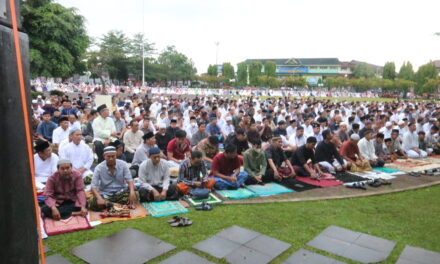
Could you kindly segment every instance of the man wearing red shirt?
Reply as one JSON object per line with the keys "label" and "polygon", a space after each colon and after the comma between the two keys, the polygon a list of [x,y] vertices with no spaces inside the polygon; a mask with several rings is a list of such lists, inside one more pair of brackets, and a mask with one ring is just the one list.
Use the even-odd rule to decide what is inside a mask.
{"label": "man wearing red shirt", "polygon": [[225,152],[217,154],[212,161],[211,174],[216,182],[214,187],[218,190],[237,189],[242,186],[248,177],[248,174],[244,171],[240,171],[241,162],[237,154],[237,146],[230,144],[225,146]]}
{"label": "man wearing red shirt", "polygon": [[86,201],[86,196],[84,190],[84,185],[81,173],[77,171],[72,170],[72,163],[68,160],[62,159],[58,161],[58,170],[48,178],[46,185],[44,196],[45,196],[45,206],[42,207],[42,211],[45,217],[49,217],[57,220],[69,218],[72,215],[81,215],[85,217],[87,216]]}
{"label": "man wearing red shirt", "polygon": [[186,138],[186,132],[183,130],[178,130],[176,133],[176,138],[175,138],[168,143],[167,150],[167,154],[168,160],[176,163],[176,166],[179,166],[182,161],[186,159],[186,157],[189,157],[190,151],[190,143]]}

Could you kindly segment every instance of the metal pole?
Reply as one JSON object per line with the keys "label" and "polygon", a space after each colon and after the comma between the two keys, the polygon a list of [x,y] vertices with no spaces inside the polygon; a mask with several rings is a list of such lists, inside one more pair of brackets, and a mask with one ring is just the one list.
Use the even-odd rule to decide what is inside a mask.
{"label": "metal pole", "polygon": [[144,86],[145,82],[145,64],[144,57],[145,59],[144,52],[145,52],[144,49],[144,0],[142,0],[142,87]]}

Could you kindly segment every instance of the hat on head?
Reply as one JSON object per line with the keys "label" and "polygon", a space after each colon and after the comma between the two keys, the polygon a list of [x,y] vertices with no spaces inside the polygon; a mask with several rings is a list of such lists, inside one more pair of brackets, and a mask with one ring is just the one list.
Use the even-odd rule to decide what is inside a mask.
{"label": "hat on head", "polygon": [[142,136],[143,140],[146,140],[151,138],[154,137],[154,133],[152,132],[148,132]]}
{"label": "hat on head", "polygon": [[232,121],[232,117],[228,116],[227,118],[226,116],[226,121]]}
{"label": "hat on head", "polygon": [[57,165],[68,164],[72,164],[72,162],[68,159],[59,159],[57,163]]}
{"label": "hat on head", "polygon": [[402,120],[401,119],[398,123],[398,125],[403,125],[405,122]]}
{"label": "hat on head", "polygon": [[321,126],[317,123],[312,123],[312,127],[314,128],[319,127]]}
{"label": "hat on head", "polygon": [[107,108],[106,104],[103,104],[101,105],[97,108],[98,113],[99,112],[100,112],[105,109],[107,109]]}
{"label": "hat on head", "polygon": [[34,148],[36,152],[41,152],[43,151],[50,146],[50,145],[48,141],[38,140],[36,143],[36,144]]}
{"label": "hat on head", "polygon": [[393,125],[392,122],[388,121],[389,122],[386,122],[385,126],[388,127]]}
{"label": "hat on head", "polygon": [[70,127],[69,134],[70,135],[71,135],[75,132],[78,131],[82,131],[77,127],[72,127],[71,129]]}
{"label": "hat on head", "polygon": [[44,103],[50,105],[52,103],[50,102],[52,101],[48,100]]}
{"label": "hat on head", "polygon": [[37,98],[40,99],[43,97],[40,95],[38,95]]}
{"label": "hat on head", "polygon": [[116,148],[113,146],[108,146],[104,148],[103,154],[110,153],[116,153]]}
{"label": "hat on head", "polygon": [[58,124],[60,124],[60,123],[65,121],[69,121],[67,117],[64,116],[62,117],[58,120]]}
{"label": "hat on head", "polygon": [[151,147],[149,150],[149,156],[153,155],[160,154],[160,149],[157,147]]}
{"label": "hat on head", "polygon": [[160,124],[159,122],[158,128],[161,129],[166,129],[166,124],[165,124],[161,122]]}
{"label": "hat on head", "polygon": [[355,134],[353,134],[349,137],[353,140],[357,140],[356,141],[360,140],[360,136],[359,135],[354,133]]}
{"label": "hat on head", "polygon": [[39,102],[36,100],[32,100],[32,104],[37,104]]}

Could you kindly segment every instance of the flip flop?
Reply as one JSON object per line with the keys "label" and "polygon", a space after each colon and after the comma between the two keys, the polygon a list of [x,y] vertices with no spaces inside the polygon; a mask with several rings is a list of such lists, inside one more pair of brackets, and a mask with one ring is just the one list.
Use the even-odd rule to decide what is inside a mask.
{"label": "flip flop", "polygon": [[213,206],[210,204],[206,202],[202,202],[202,204],[194,208],[197,210],[209,211],[213,209]]}
{"label": "flip flop", "polygon": [[192,221],[187,218],[183,217],[181,217],[179,221],[169,224],[173,227],[183,227],[192,225]]}
{"label": "flip flop", "polygon": [[179,216],[174,216],[172,219],[168,220],[168,222],[169,224],[174,223],[178,221],[180,221],[181,217]]}

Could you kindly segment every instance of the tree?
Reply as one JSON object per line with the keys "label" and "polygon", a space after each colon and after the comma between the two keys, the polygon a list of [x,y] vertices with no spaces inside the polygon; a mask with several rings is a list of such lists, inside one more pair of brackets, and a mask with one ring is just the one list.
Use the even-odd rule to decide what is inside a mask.
{"label": "tree", "polygon": [[177,51],[174,46],[168,46],[161,52],[158,59],[158,63],[161,64],[166,74],[166,79],[175,83],[178,81],[188,81],[194,78],[197,71],[192,60],[185,55]]}
{"label": "tree", "polygon": [[252,62],[249,66],[249,80],[250,84],[254,86],[258,86],[259,85],[258,81],[258,77],[262,75],[262,64],[259,62]]}
{"label": "tree", "polygon": [[374,67],[364,62],[361,62],[356,65],[355,66],[353,72],[354,77],[359,78],[363,77],[366,78],[371,78],[375,76],[375,71]]}
{"label": "tree", "polygon": [[235,75],[234,68],[231,63],[227,62],[222,64],[222,75],[228,79],[228,80],[236,78],[235,77]]}
{"label": "tree", "polygon": [[416,83],[414,81],[403,79],[399,79],[395,81],[395,86],[396,90],[403,92],[404,96],[405,94],[405,97],[411,87],[415,87]]}
{"label": "tree", "polygon": [[428,90],[423,88],[423,86],[431,79],[437,79],[438,77],[438,72],[435,66],[432,62],[431,62],[424,65],[420,66],[416,74],[415,75],[415,80],[417,84],[417,89]]}
{"label": "tree", "polygon": [[[128,55],[128,72],[135,75],[137,80],[142,80],[142,56],[144,56],[145,65],[148,61],[148,58],[150,58],[155,50],[154,43],[150,43],[147,41],[142,33],[136,33],[132,38],[128,40],[127,57]],[[147,75],[151,74],[147,71],[145,71],[145,78],[148,79],[152,77]]]}
{"label": "tree", "polygon": [[264,68],[265,75],[269,77],[276,77],[276,64],[274,62],[270,61],[269,61],[265,63]]}
{"label": "tree", "polygon": [[409,62],[404,62],[400,69],[398,75],[396,76],[400,79],[408,80],[413,81],[414,79],[414,72],[412,64],[408,61]]}
{"label": "tree", "polygon": [[393,62],[386,62],[383,69],[383,79],[395,80],[394,79],[396,78],[396,74],[395,63]]}
{"label": "tree", "polygon": [[100,50],[99,55],[103,66],[103,70],[108,72],[110,79],[117,80],[126,80],[128,77],[128,58],[130,43],[130,41],[125,35],[122,31],[111,30],[101,38],[98,45]]}
{"label": "tree", "polygon": [[428,80],[417,90],[419,94],[421,94],[425,93],[430,95],[433,94],[437,94],[438,90],[438,88],[440,85],[440,79],[438,78],[434,78]]}
{"label": "tree", "polygon": [[89,37],[87,36],[84,21],[84,17],[78,14],[76,9],[72,8],[66,8],[58,3],[54,3],[50,0],[28,0],[22,2],[23,31],[29,35],[29,55],[31,71],[31,76],[60,77],[66,78],[76,73],[82,74],[86,67],[84,60],[89,42]]}
{"label": "tree", "polygon": [[215,65],[211,65],[211,63],[208,67],[207,73],[209,74],[207,75],[213,76],[217,76],[218,74],[218,67]]}
{"label": "tree", "polygon": [[247,64],[244,62],[242,62],[237,65],[237,85],[241,86],[245,86],[247,83],[248,79]]}

